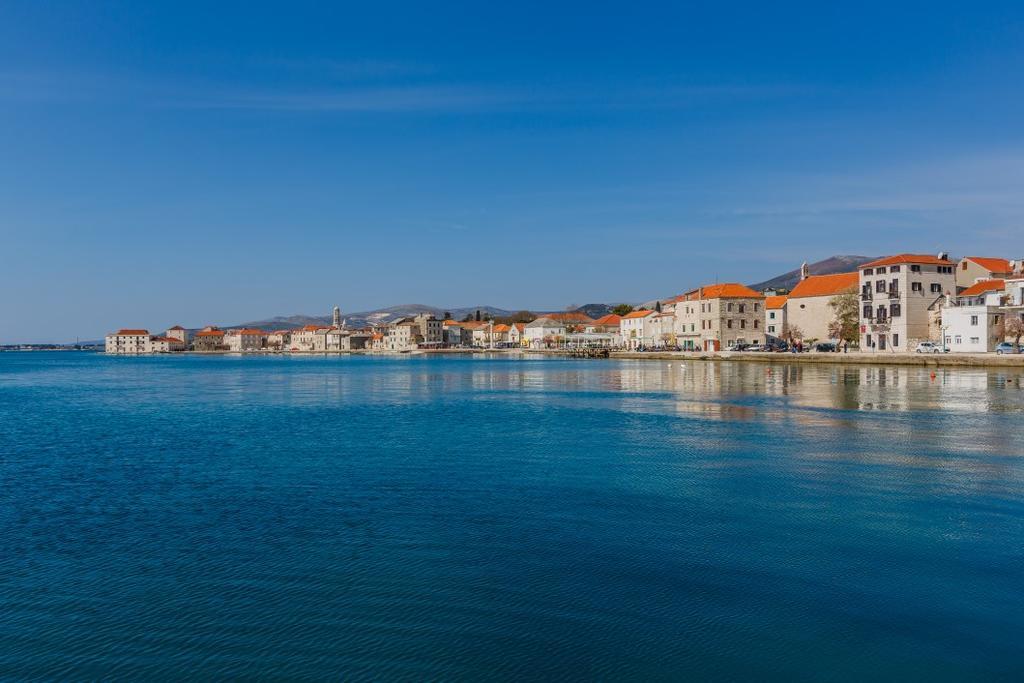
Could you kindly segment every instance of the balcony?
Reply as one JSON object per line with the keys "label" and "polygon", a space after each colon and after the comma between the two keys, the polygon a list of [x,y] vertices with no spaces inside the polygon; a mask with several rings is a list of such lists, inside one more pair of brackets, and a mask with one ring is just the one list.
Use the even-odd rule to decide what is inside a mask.
{"label": "balcony", "polygon": [[898,289],[890,289],[888,292],[888,298],[891,300],[900,298],[900,293]]}
{"label": "balcony", "polygon": [[861,292],[860,297],[862,301],[869,301],[873,299],[872,293],[870,292]]}

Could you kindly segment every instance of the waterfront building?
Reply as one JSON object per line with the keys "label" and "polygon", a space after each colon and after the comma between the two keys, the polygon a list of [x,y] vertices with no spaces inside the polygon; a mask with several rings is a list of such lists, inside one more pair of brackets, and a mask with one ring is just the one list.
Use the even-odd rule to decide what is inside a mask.
{"label": "waterfront building", "polygon": [[981,353],[994,351],[996,346],[1004,340],[1005,312],[1001,305],[1004,295],[1005,281],[1001,279],[979,281],[955,296],[946,296],[941,311],[942,339],[946,350],[953,352],[970,352]]}
{"label": "waterfront building", "polygon": [[859,274],[855,272],[820,275],[811,275],[805,262],[801,269],[801,279],[788,295],[785,317],[788,329],[800,332],[799,340],[826,340],[831,338],[829,327],[836,315],[830,304],[834,297],[844,294],[856,294],[859,282]]}
{"label": "waterfront building", "polygon": [[183,352],[187,348],[182,340],[176,337],[162,336],[153,336],[150,340],[150,353],[162,353]]}
{"label": "waterfront building", "polygon": [[601,334],[612,335],[610,345],[614,347],[622,346],[621,325],[621,316],[614,314],[609,314],[595,320],[585,325],[584,332],[588,334]]}
{"label": "waterfront building", "polygon": [[503,345],[507,345],[509,340],[509,334],[511,326],[507,324],[495,324],[491,332],[491,338],[492,344],[496,346]]}
{"label": "waterfront building", "polygon": [[443,321],[442,328],[442,340],[444,344],[450,347],[458,347],[462,346],[466,343],[464,336],[464,324],[451,319]]}
{"label": "waterfront building", "polygon": [[656,319],[660,314],[653,310],[643,309],[631,312],[620,318],[620,335],[623,344],[627,349],[634,350],[642,347],[647,348],[654,347],[656,338],[661,331],[661,321]]}
{"label": "waterfront building", "polygon": [[266,348],[281,351],[286,350],[290,347],[291,341],[291,331],[287,330],[278,330],[267,333]]}
{"label": "waterfront building", "polygon": [[[317,346],[317,331],[329,329],[321,325],[310,324],[294,330],[291,335],[291,344],[290,348],[292,351],[309,352],[315,351]],[[320,350],[325,350],[325,341],[322,336],[320,340],[324,347]]]}
{"label": "waterfront building", "polygon": [[385,349],[391,351],[397,351],[401,352],[416,349],[423,339],[419,333],[420,327],[416,322],[409,320],[403,320],[398,322],[388,325],[385,337]]}
{"label": "waterfront building", "polygon": [[418,325],[419,330],[418,335],[423,339],[422,343],[431,346],[438,346],[442,344],[444,340],[443,335],[443,321],[437,319],[434,315],[427,313],[422,313],[415,316],[412,321]]}
{"label": "waterfront building", "polygon": [[543,348],[557,344],[566,335],[566,326],[558,320],[544,316],[526,324],[523,330],[522,337],[525,346],[532,348]]}
{"label": "waterfront building", "polygon": [[510,325],[507,337],[509,344],[515,346],[523,346],[524,342],[523,331],[524,333],[526,323],[520,322],[515,322]]}
{"label": "waterfront building", "polygon": [[225,335],[224,331],[212,326],[207,326],[195,334],[193,340],[193,348],[197,351],[207,351],[226,350],[224,339]]}
{"label": "waterfront building", "polygon": [[930,311],[941,297],[956,292],[955,265],[944,252],[935,256],[924,254],[900,254],[886,257],[861,265],[859,271],[861,308],[860,329],[862,351],[912,351],[920,340],[937,340]]}
{"label": "waterfront building", "polygon": [[121,329],[105,336],[105,352],[109,354],[128,355],[151,353],[151,338],[147,329]]}
{"label": "waterfront building", "polygon": [[744,285],[736,283],[724,283],[704,286],[690,291],[677,298],[675,313],[676,323],[675,327],[676,341],[685,350],[717,351],[732,348],[738,345],[764,342],[764,296]]}
{"label": "waterfront building", "polygon": [[788,297],[784,295],[766,295],[765,300],[765,333],[766,341],[770,343],[778,343],[787,339],[787,303]]}
{"label": "waterfront building", "polygon": [[262,350],[265,344],[267,333],[262,330],[253,328],[242,328],[244,329],[229,330],[224,334],[223,343],[227,350],[234,352],[249,352]]}
{"label": "waterfront building", "polygon": [[190,341],[189,334],[185,328],[179,325],[177,325],[167,330],[165,337],[172,338],[180,341],[184,348],[182,350],[187,349]]}
{"label": "waterfront building", "polygon": [[1013,263],[1007,259],[995,257],[987,257],[967,256],[960,260],[956,268],[956,286],[961,289],[969,287],[980,280],[1003,279],[1010,277],[1013,272]]}

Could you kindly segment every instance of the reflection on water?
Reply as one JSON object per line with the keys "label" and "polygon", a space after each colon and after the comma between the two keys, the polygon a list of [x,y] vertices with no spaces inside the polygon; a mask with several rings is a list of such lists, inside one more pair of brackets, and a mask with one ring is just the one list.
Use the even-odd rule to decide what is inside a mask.
{"label": "reflection on water", "polygon": [[649,361],[580,361],[532,357],[213,357],[117,358],[59,354],[0,354],[0,670],[0,679],[162,678],[186,670],[194,678],[616,679],[818,679],[822,678],[1013,679],[1019,673],[1024,613],[1019,571],[1024,564],[1023,373],[1003,370]]}

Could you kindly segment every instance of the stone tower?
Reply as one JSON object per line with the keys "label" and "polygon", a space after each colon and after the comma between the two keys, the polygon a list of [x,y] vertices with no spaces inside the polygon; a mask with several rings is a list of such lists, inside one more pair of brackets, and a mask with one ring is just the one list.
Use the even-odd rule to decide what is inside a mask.
{"label": "stone tower", "polygon": [[333,310],[333,319],[332,323],[334,328],[341,328],[341,312],[339,307],[335,306]]}

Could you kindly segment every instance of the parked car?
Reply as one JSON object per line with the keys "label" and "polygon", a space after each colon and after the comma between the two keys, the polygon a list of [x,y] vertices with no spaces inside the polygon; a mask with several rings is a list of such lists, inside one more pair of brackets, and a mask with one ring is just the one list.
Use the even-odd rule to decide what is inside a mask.
{"label": "parked car", "polygon": [[1021,353],[1021,349],[1012,343],[1008,342],[1002,342],[995,348],[995,352],[1000,355],[1005,354],[1017,354]]}
{"label": "parked car", "polygon": [[771,351],[770,347],[768,347],[762,344],[752,344],[744,349],[745,351],[752,352],[762,352]]}
{"label": "parked car", "polygon": [[833,353],[837,351],[837,347],[835,343],[831,342],[822,342],[815,345],[814,350],[817,352],[828,352]]}
{"label": "parked car", "polygon": [[744,351],[748,349],[750,345],[743,343],[737,343],[732,346],[727,348],[727,350],[732,351]]}
{"label": "parked car", "polygon": [[942,353],[943,349],[939,345],[934,342],[928,341],[919,342],[915,350],[916,353]]}

